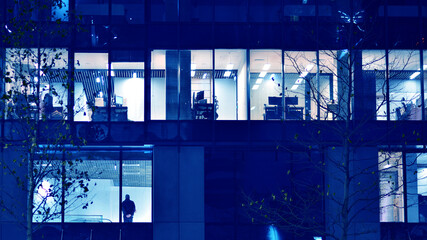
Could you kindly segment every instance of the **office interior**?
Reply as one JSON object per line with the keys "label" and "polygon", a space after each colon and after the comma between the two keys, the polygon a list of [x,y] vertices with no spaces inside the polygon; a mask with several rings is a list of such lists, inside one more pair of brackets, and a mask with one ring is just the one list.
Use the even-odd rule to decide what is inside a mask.
{"label": "office interior", "polygon": [[[62,192],[61,175],[55,171],[48,174],[37,188],[34,194],[34,200],[36,204],[45,206],[33,215],[33,222],[59,222],[63,221],[67,223],[116,223],[121,222],[120,217],[120,203],[125,199],[125,195],[129,194],[131,200],[136,204],[136,211],[134,215],[133,222],[152,222],[152,151],[150,147],[146,146],[142,149],[111,150],[112,147],[104,147],[100,146],[95,149],[84,149],[80,151],[71,150],[73,157],[82,159],[82,162],[76,162],[74,167],[66,167],[65,174],[67,178],[75,179],[78,181],[72,184],[67,192]],[[42,168],[55,168],[55,164],[61,164],[61,159],[44,159],[42,155],[40,161],[36,162],[35,169]],[[84,192],[84,188],[78,186],[79,177],[75,174],[84,171],[88,171],[88,192]],[[53,217],[49,219],[43,219],[44,215],[42,210],[47,208],[56,214],[51,214]],[[68,206],[62,208],[60,202],[63,196]],[[81,198],[85,193],[87,196]],[[49,172],[48,169],[44,172]]]}
{"label": "office interior", "polygon": [[[341,67],[339,59],[345,55],[345,51],[326,50],[317,52],[311,51],[256,50],[232,49],[217,49],[213,50],[153,50],[151,54],[151,93],[149,100],[151,104],[150,120],[157,120],[259,120],[333,120],[345,118],[345,105],[350,104],[352,108],[360,101],[364,111],[373,112],[374,116],[369,119],[386,120],[421,120],[423,115],[421,93],[421,77],[426,65],[421,69],[419,50],[393,50],[388,53],[388,64],[384,50],[362,50],[360,56],[360,68],[354,67],[352,78],[355,90],[366,89],[355,93],[356,103],[347,103],[345,98],[346,88],[342,82],[349,81],[350,77],[337,70]],[[53,94],[53,113],[49,115],[49,119],[67,119],[68,94],[74,95],[74,121],[108,121],[108,110],[111,115],[110,121],[145,121],[145,100],[144,61],[142,56],[122,59],[118,58],[109,61],[108,53],[76,52],[74,58],[75,81],[73,94],[65,87],[68,67],[67,50],[61,49],[63,59],[46,75],[41,71],[37,73],[37,65],[25,64],[29,70],[28,77],[35,87],[26,89],[28,95],[35,95],[39,87],[39,101],[43,100],[46,94],[53,89],[57,94]],[[8,49],[6,53],[9,59],[14,52],[18,49]],[[16,89],[9,82],[5,89]],[[6,68],[13,73],[13,65]]]}

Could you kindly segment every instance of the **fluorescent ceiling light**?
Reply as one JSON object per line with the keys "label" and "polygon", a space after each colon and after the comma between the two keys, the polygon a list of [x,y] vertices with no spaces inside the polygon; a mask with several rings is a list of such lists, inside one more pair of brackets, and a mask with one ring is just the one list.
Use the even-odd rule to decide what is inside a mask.
{"label": "fluorescent ceiling light", "polygon": [[256,81],[256,84],[261,84],[263,80],[262,78],[258,78]]}
{"label": "fluorescent ceiling light", "polygon": [[224,73],[224,77],[230,77],[231,73],[231,71],[227,71]]}
{"label": "fluorescent ceiling light", "polygon": [[197,69],[196,68],[196,64],[195,63],[191,63],[191,70]]}
{"label": "fluorescent ceiling light", "polygon": [[299,84],[302,83],[303,79],[304,78],[298,78],[295,83],[295,84]]}
{"label": "fluorescent ceiling light", "polygon": [[233,69],[234,65],[235,64],[230,63],[228,64],[227,65],[226,69],[229,70]]}
{"label": "fluorescent ceiling light", "polygon": [[263,69],[264,70],[266,71],[270,69],[271,65],[272,64],[264,64]]}
{"label": "fluorescent ceiling light", "polygon": [[34,77],[34,81],[37,82],[38,82],[38,77]]}
{"label": "fluorescent ceiling light", "polygon": [[140,164],[132,163],[130,163],[126,164],[128,163],[123,163],[122,166],[135,167],[140,167]]}
{"label": "fluorescent ceiling light", "polygon": [[309,66],[308,64],[305,70],[308,72],[309,72],[313,69],[314,65],[313,64],[309,64]]}
{"label": "fluorescent ceiling light", "polygon": [[193,71],[195,70],[191,71],[191,77],[194,77],[195,75],[195,71]]}
{"label": "fluorescent ceiling light", "polygon": [[260,73],[259,76],[261,78],[266,77],[264,76],[268,73],[264,71]]}
{"label": "fluorescent ceiling light", "polygon": [[102,99],[103,96],[103,94],[102,90],[99,94],[99,95]]}
{"label": "fluorescent ceiling light", "polygon": [[203,79],[206,79],[207,75],[207,73],[204,73],[203,75]]}
{"label": "fluorescent ceiling light", "polygon": [[98,83],[100,83],[100,78],[98,76],[96,79],[97,84]]}
{"label": "fluorescent ceiling light", "polygon": [[417,77],[420,73],[421,72],[414,72],[410,77],[410,79],[413,79]]}
{"label": "fluorescent ceiling light", "polygon": [[110,75],[113,77],[115,77],[115,72],[114,71],[110,71]]}
{"label": "fluorescent ceiling light", "polygon": [[293,85],[291,89],[292,90],[296,90],[297,89],[299,85]]}
{"label": "fluorescent ceiling light", "polygon": [[257,90],[259,87],[258,83],[257,85],[256,83],[252,88],[252,90]]}
{"label": "fluorescent ceiling light", "polygon": [[136,79],[137,75],[134,71],[133,76],[134,79],[135,77]]}

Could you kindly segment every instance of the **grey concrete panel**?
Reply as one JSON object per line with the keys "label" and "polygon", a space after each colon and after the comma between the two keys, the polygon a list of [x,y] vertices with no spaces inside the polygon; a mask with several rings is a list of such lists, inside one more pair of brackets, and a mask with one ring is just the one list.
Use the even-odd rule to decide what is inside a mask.
{"label": "grey concrete panel", "polygon": [[179,218],[179,189],[178,166],[178,147],[155,147],[153,151],[153,222],[177,222]]}
{"label": "grey concrete panel", "polygon": [[180,222],[204,222],[204,151],[203,147],[181,147],[180,156]]}
{"label": "grey concrete panel", "polygon": [[175,222],[176,223],[155,223],[153,226],[153,240],[179,240],[179,224]]}
{"label": "grey concrete panel", "polygon": [[180,228],[180,240],[202,240],[205,238],[204,227],[204,223],[181,223]]}

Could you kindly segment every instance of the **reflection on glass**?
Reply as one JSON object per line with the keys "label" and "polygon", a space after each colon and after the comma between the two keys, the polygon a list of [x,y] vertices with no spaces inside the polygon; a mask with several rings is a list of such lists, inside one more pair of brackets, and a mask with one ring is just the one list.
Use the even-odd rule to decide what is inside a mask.
{"label": "reflection on glass", "polygon": [[380,196],[380,222],[404,222],[404,213],[403,180],[402,153],[398,152],[380,152],[378,160],[379,160]]}
{"label": "reflection on glass", "polygon": [[250,50],[250,72],[249,87],[251,88],[250,93],[250,116],[251,120],[278,120],[283,119],[283,107],[281,99],[282,97],[282,50]]}
{"label": "reflection on glass", "polygon": [[122,23],[133,24],[139,24],[144,23],[144,0],[112,0],[112,21],[113,23],[117,23],[124,24]]}
{"label": "reflection on glass", "polygon": [[421,91],[420,76],[419,51],[413,50],[392,50],[389,54],[389,75],[390,97],[390,120],[421,120]]}
{"label": "reflection on glass", "polygon": [[74,102],[75,121],[107,121],[108,119],[107,113],[108,95],[108,53],[75,53],[75,63]]}
{"label": "reflection on glass", "polygon": [[215,50],[215,93],[218,103],[217,102],[218,107],[217,111],[218,115],[218,120],[247,120],[247,97],[246,50]]}

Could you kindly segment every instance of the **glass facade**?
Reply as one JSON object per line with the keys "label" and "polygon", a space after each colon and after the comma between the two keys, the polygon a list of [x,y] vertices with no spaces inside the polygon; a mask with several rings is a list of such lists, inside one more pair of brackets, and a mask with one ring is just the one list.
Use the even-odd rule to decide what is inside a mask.
{"label": "glass facade", "polygon": [[[423,37],[426,24],[423,24],[425,4],[412,1],[339,1],[300,1],[258,2],[250,0],[182,2],[149,0],[124,1],[108,0],[102,1],[78,0],[48,7],[44,14],[51,20],[78,24],[76,31],[62,32],[73,36],[65,41],[57,41],[56,27],[50,28],[53,38],[45,37],[47,45],[61,45],[61,64],[55,64],[53,74],[40,74],[39,90],[43,99],[48,85],[58,91],[53,100],[53,107],[58,113],[50,119],[73,115],[74,121],[103,121],[192,120],[198,119],[217,120],[340,120],[344,119],[413,120],[425,120],[423,95],[425,91],[424,76],[425,55]],[[18,26],[14,19],[23,6],[8,0],[2,7],[14,9],[4,13],[6,36],[14,32]],[[39,78],[35,73],[36,65],[29,64],[29,73],[33,86]],[[74,10],[78,19],[68,19],[67,12]],[[6,56],[21,48],[6,48]],[[73,66],[67,63],[70,54],[76,62]],[[408,27],[401,31],[402,20]],[[74,72],[75,81],[71,80],[70,72]],[[37,16],[26,16],[38,22]],[[6,66],[4,71],[9,72],[12,66]],[[204,106],[193,100],[203,100]],[[272,101],[280,104],[269,104],[270,96]],[[9,83],[5,90],[13,88]],[[52,47],[49,51],[58,51]]]}
{"label": "glass facade", "polygon": [[[108,148],[98,147],[95,149],[79,151],[71,150],[62,154],[41,154],[34,166],[36,172],[46,174],[40,178],[40,184],[36,187],[34,195],[35,213],[32,222],[59,222],[63,221],[69,223],[112,223],[124,222],[119,211],[123,208],[122,203],[128,194],[135,204],[137,210],[133,217],[133,222],[152,222],[152,149],[143,149],[105,150]],[[43,218],[49,215],[49,219]]]}

